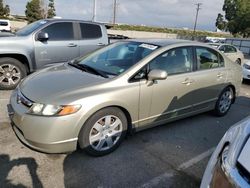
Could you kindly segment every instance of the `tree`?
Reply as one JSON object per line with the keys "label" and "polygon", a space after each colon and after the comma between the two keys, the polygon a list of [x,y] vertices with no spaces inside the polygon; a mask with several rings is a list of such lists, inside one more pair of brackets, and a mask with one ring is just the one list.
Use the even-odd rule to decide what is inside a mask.
{"label": "tree", "polygon": [[29,23],[31,23],[35,21],[39,20],[43,18],[42,13],[41,7],[40,0],[31,0],[31,1],[27,3],[26,8],[25,14]]}
{"label": "tree", "polygon": [[216,27],[221,30],[225,30],[227,25],[225,20],[224,19],[223,15],[219,13],[216,20]]}
{"label": "tree", "polygon": [[3,0],[0,0],[0,18],[7,18],[8,17],[10,13],[10,9],[9,5],[5,5],[4,7]]}
{"label": "tree", "polygon": [[[225,23],[227,30],[231,32],[234,35],[240,34],[241,35],[244,37],[250,37],[250,5],[249,0],[224,0],[223,10],[225,13],[225,18],[227,21]],[[216,26],[218,25],[223,26],[221,25],[223,18],[224,17],[220,18],[222,17],[218,15],[216,22]]]}
{"label": "tree", "polygon": [[48,10],[47,17],[48,18],[54,18],[52,17],[56,16],[56,11],[54,3],[54,0],[49,0]]}

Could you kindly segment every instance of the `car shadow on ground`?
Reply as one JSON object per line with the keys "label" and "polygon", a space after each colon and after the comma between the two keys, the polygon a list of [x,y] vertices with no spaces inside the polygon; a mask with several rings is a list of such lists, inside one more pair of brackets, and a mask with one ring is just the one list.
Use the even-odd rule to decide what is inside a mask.
{"label": "car shadow on ground", "polygon": [[41,188],[43,187],[41,182],[37,174],[37,170],[38,166],[34,158],[21,158],[10,160],[10,159],[9,155],[8,155],[2,154],[4,155],[0,155],[0,180],[1,184],[0,187],[16,187],[20,188],[27,187],[21,184],[16,184],[18,185],[12,184],[12,182],[11,181],[7,179],[9,172],[15,167],[17,167],[21,165],[26,165],[29,171],[30,175],[30,176],[32,179],[32,187]]}
{"label": "car shadow on ground", "polygon": [[[139,187],[151,179],[167,172],[170,172],[169,178],[162,180],[164,187],[199,187],[202,175],[206,166],[201,167],[199,178],[185,171],[179,171],[176,166],[190,159],[192,152],[199,154],[217,145],[219,141],[230,126],[241,120],[249,115],[249,111],[250,98],[241,96],[236,100],[236,103],[225,117],[214,117],[210,112],[173,122],[166,125],[145,130],[128,137],[122,145],[112,154],[101,157],[92,157],[79,150],[68,155],[65,159],[63,164],[64,176],[64,181],[65,187]],[[180,147],[182,151],[178,152],[176,147]],[[161,187],[161,185],[155,185],[154,187]],[[239,110],[240,107],[244,110]]]}

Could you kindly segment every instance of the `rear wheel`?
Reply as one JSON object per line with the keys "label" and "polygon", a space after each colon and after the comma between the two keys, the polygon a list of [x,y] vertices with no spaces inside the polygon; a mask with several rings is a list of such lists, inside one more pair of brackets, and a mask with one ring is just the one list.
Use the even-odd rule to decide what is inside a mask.
{"label": "rear wheel", "polygon": [[231,87],[228,87],[224,89],[221,93],[216,103],[215,110],[214,108],[215,115],[219,116],[223,116],[227,114],[230,108],[234,98],[234,93]]}
{"label": "rear wheel", "polygon": [[80,147],[90,155],[99,156],[105,155],[112,152],[120,145],[126,134],[128,124],[125,114],[118,108],[110,107],[101,110],[92,115],[83,126],[80,132],[79,137],[79,143]]}
{"label": "rear wheel", "polygon": [[237,64],[241,65],[241,61],[242,60],[238,59],[234,62]]}
{"label": "rear wheel", "polygon": [[10,90],[15,88],[21,80],[23,78],[27,75],[27,73],[24,65],[19,61],[17,59],[11,58],[5,57],[7,58],[0,58],[0,89]]}

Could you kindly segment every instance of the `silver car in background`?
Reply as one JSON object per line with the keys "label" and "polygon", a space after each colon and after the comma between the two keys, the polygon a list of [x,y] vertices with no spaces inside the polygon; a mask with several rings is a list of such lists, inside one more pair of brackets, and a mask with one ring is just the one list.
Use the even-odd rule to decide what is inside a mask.
{"label": "silver car in background", "polygon": [[250,116],[249,116],[229,129],[224,136],[218,145],[211,158],[208,164],[201,183],[201,188],[235,188],[237,187],[246,188],[250,187],[250,126]]}
{"label": "silver car in background", "polygon": [[225,54],[229,59],[238,64],[241,65],[244,63],[244,54],[238,49],[234,46],[229,44],[212,43],[208,43],[212,46],[216,48]]}
{"label": "silver car in background", "polygon": [[243,79],[248,80],[250,80],[250,60],[249,60],[245,62],[242,67],[243,71]]}

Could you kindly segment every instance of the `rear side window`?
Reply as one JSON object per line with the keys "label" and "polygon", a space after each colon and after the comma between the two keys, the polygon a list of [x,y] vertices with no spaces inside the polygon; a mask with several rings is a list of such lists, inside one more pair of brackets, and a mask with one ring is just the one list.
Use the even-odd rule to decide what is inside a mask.
{"label": "rear side window", "polygon": [[102,33],[101,28],[99,25],[93,24],[84,23],[80,23],[80,26],[82,39],[93,39],[100,38],[102,37]]}
{"label": "rear side window", "polygon": [[0,21],[0,26],[8,26],[8,22]]}
{"label": "rear side window", "polygon": [[224,60],[222,56],[219,53],[212,49],[203,47],[198,47],[196,48],[197,64],[197,69],[199,70],[203,70],[217,68],[224,66]]}
{"label": "rear side window", "polygon": [[64,22],[60,23],[55,23],[50,25],[42,30],[42,32],[48,33],[49,37],[49,41],[57,41],[72,40],[74,39],[73,24],[74,23],[67,22]]}

